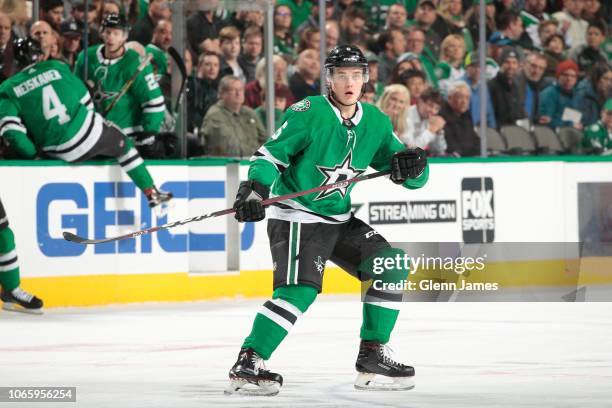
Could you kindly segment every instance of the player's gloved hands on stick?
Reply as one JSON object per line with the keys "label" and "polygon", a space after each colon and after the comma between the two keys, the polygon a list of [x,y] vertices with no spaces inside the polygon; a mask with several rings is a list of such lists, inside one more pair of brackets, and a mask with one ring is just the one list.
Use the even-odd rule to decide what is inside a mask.
{"label": "player's gloved hands on stick", "polygon": [[391,180],[397,184],[401,184],[409,178],[412,179],[419,177],[423,172],[427,164],[427,157],[426,152],[422,149],[418,147],[414,149],[408,149],[395,153],[392,158],[391,165]]}
{"label": "player's gloved hands on stick", "polygon": [[249,180],[241,182],[236,197],[233,207],[235,211],[235,218],[240,222],[254,222],[262,220],[265,218],[265,209],[261,202],[269,197],[269,189],[265,186],[254,180]]}

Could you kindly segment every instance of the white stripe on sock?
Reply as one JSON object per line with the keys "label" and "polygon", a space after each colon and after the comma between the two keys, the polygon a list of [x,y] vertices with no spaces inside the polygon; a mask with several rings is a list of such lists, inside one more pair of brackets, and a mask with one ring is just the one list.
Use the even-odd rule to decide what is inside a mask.
{"label": "white stripe on sock", "polygon": [[302,313],[297,307],[290,303],[282,299],[271,299],[270,301],[281,308],[286,310],[297,317],[301,316],[303,314]]}
{"label": "white stripe on sock", "polygon": [[293,324],[281,316],[275,313],[269,309],[264,306],[262,306],[258,313],[259,313],[268,318],[280,326],[285,330],[288,332],[290,331],[293,325]]}

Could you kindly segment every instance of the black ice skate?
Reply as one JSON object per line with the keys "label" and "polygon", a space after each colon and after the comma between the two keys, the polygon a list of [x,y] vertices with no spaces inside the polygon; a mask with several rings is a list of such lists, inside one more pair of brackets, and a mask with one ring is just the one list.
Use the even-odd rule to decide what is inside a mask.
{"label": "black ice skate", "polygon": [[26,292],[18,287],[10,292],[6,291],[3,289],[0,294],[0,299],[3,303],[3,309],[9,311],[14,311],[35,314],[42,314],[42,308],[43,304],[42,300],[33,295]]}
{"label": "black ice skate", "polygon": [[151,188],[144,191],[148,200],[149,206],[154,212],[157,217],[161,217],[167,214],[168,209],[170,208],[169,201],[173,198],[173,194],[169,192],[160,191],[155,186]]}
{"label": "black ice skate", "polygon": [[[358,375],[354,385],[356,389],[365,390],[409,390],[415,387],[414,381],[415,371],[413,367],[401,364],[390,358],[389,353],[390,350],[388,346],[377,342],[362,341],[361,342],[356,364],[356,368]],[[386,381],[379,382],[378,376],[386,377]]]}
{"label": "black ice skate", "polygon": [[282,375],[265,370],[264,362],[262,358],[251,348],[241,349],[237,361],[234,366],[230,369],[229,374],[230,383],[224,393],[228,395],[233,394],[271,396],[278,394],[283,381]]}

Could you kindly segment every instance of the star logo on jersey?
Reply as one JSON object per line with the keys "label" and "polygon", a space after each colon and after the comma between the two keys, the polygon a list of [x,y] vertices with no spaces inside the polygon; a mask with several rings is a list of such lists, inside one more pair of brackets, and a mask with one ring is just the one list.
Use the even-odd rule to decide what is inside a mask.
{"label": "star logo on jersey", "polygon": [[325,176],[325,179],[321,185],[340,183],[339,185],[319,193],[319,195],[313,200],[319,200],[329,196],[337,192],[344,198],[346,197],[349,185],[349,184],[340,182],[357,177],[366,171],[357,169],[352,166],[352,150],[350,150],[342,163],[333,167],[317,166],[318,170]]}
{"label": "star logo on jersey", "polygon": [[315,261],[314,259],[314,263],[317,270],[320,274],[322,277],[324,271],[325,263],[319,255]]}

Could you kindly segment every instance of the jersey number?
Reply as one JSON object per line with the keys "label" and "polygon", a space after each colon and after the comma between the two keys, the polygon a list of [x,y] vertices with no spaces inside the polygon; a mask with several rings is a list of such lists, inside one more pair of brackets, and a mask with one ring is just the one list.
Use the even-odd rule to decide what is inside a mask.
{"label": "jersey number", "polygon": [[43,88],[42,92],[43,106],[43,113],[46,120],[50,120],[57,117],[60,125],[70,121],[70,116],[65,112],[67,111],[66,106],[61,103],[54,89],[51,85],[48,85]]}
{"label": "jersey number", "polygon": [[156,81],[155,75],[152,73],[150,74],[148,74],[144,77],[147,83],[149,90],[153,90],[157,88],[158,88],[158,84]]}

